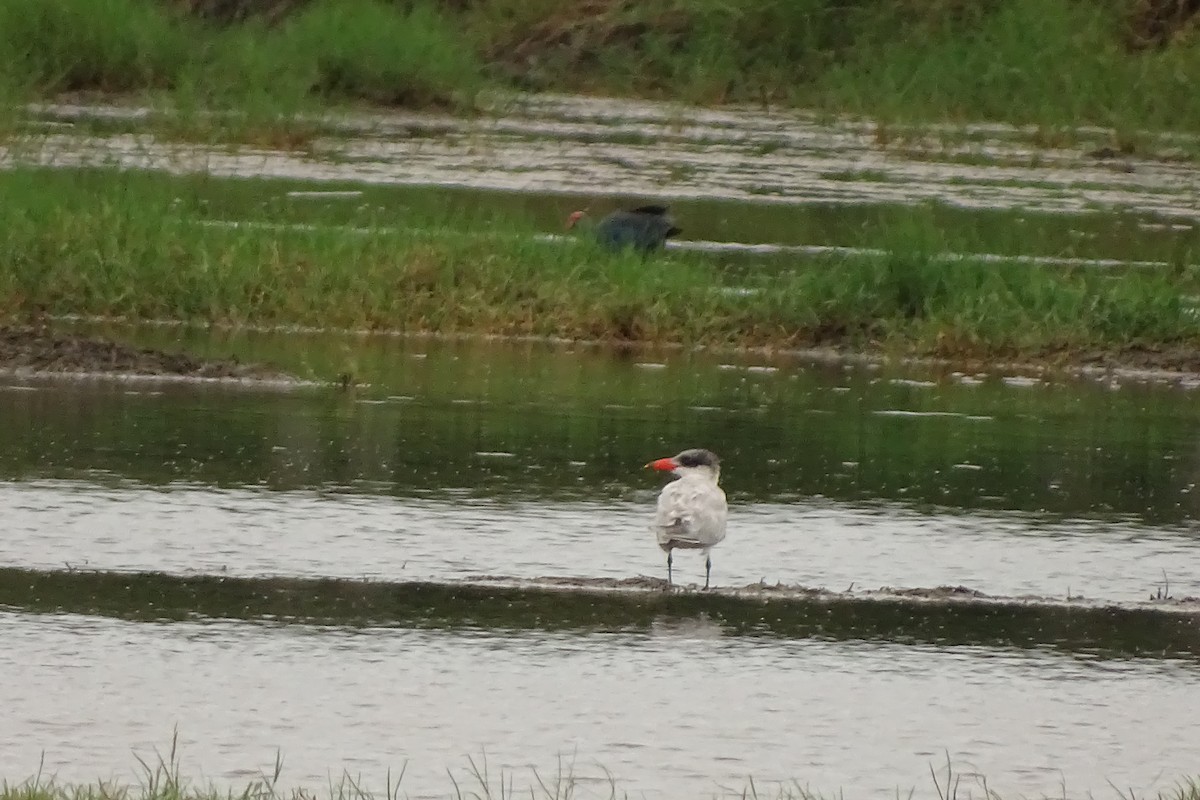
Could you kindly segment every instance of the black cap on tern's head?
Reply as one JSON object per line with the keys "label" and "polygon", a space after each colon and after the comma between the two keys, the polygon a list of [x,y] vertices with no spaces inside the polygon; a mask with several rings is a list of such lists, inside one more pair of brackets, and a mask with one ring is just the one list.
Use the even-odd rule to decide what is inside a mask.
{"label": "black cap on tern's head", "polygon": [[681,452],[674,457],[658,459],[647,464],[646,467],[662,471],[672,471],[678,468],[691,468],[708,467],[714,470],[719,469],[720,460],[716,454],[706,449],[698,448],[693,448]]}
{"label": "black cap on tern's head", "polygon": [[718,456],[714,453],[706,449],[698,448],[695,448],[682,451],[674,458],[681,466],[688,467],[698,467],[703,466],[714,467],[718,467],[720,462]]}

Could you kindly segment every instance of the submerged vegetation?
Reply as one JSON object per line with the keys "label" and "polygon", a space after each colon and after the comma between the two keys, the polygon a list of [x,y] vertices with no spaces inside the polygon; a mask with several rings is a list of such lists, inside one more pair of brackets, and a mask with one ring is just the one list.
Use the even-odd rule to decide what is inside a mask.
{"label": "submerged vegetation", "polygon": [[1200,69],[1193,4],[1161,0],[1015,0],[912,2],[905,0],[767,0],[607,0],[570,4],[547,0],[495,0],[437,4],[420,0],[221,0],[0,0],[0,95],[12,99],[85,91],[130,93],[188,109],[223,106],[266,117],[288,115],[312,103],[452,104],[469,108],[480,89],[564,90],[687,100],[700,103],[747,102],[862,114],[886,120],[994,120],[1055,126],[1095,123],[1125,135],[1144,128],[1195,131],[1200,124],[1200,98],[1191,79]]}
{"label": "submerged vegetation", "polygon": [[864,347],[905,353],[995,357],[1172,350],[1191,360],[1200,341],[1200,320],[1187,296],[1200,290],[1196,266],[1106,270],[940,258],[940,252],[976,249],[917,215],[885,232],[886,253],[797,258],[770,271],[746,271],[713,254],[669,253],[648,262],[633,254],[610,256],[586,240],[547,241],[521,216],[473,221],[448,209],[407,216],[403,227],[381,218],[368,231],[333,225],[290,225],[252,219],[236,226],[214,218],[201,192],[233,181],[148,174],[17,169],[0,174],[0,202],[9,216],[0,234],[0,316],[13,322],[62,315],[90,315],[212,323],[333,327],[448,333],[485,333],[682,344]]}

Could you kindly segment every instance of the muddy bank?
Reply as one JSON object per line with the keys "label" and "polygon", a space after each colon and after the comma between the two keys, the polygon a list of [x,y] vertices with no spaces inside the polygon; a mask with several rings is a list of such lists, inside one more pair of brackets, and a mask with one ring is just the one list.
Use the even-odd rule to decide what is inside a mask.
{"label": "muddy bank", "polygon": [[[894,361],[917,366],[934,364],[969,372],[1051,376],[1062,375],[1087,379],[1166,383],[1181,385],[1185,388],[1196,388],[1200,383],[1200,349],[1187,344],[1133,346],[1109,351],[1091,348],[1078,352],[1068,350],[1051,350],[985,359],[965,353],[940,356],[899,358]],[[849,361],[854,355],[847,350],[840,356]]]}
{"label": "muddy bank", "polygon": [[279,381],[293,381],[294,377],[267,365],[241,362],[235,357],[228,359],[204,359],[185,353],[137,347],[100,337],[61,334],[42,328],[0,327],[0,372],[23,374],[35,373],[170,377]]}
{"label": "muddy bank", "polygon": [[543,589],[548,591],[605,592],[633,592],[644,591],[728,597],[783,602],[816,600],[835,601],[857,600],[899,603],[970,603],[1009,606],[1025,606],[1123,609],[1200,615],[1200,597],[1151,597],[1143,604],[1135,604],[1092,601],[1080,594],[1058,597],[1035,595],[1010,596],[992,595],[964,586],[860,588],[853,585],[842,591],[779,583],[769,584],[764,582],[728,587],[715,586],[708,590],[700,589],[696,584],[670,585],[662,578],[644,576],[622,579],[547,576],[531,579],[502,576],[472,575],[467,580],[472,583]]}
{"label": "muddy bank", "polygon": [[[688,347],[679,343],[533,335],[342,328],[296,325],[224,325],[216,322],[207,327],[215,331],[235,330],[260,334],[348,336],[366,338],[398,338],[424,341],[541,344],[570,349],[605,350],[620,354],[643,353],[655,358],[692,349],[741,358],[752,356],[769,359],[771,363],[842,364],[928,368],[972,374],[993,374],[1042,380],[1076,379],[1177,385],[1186,389],[1200,388],[1200,349],[1184,344],[1128,347],[1114,352],[1091,348],[1081,352],[1062,350],[1005,354],[986,359],[964,351],[915,355],[855,344],[831,342],[820,346],[758,345],[748,346],[717,345]],[[58,320],[67,324],[125,325],[121,318],[64,316]],[[159,328],[177,328],[185,324],[177,320],[157,319],[139,323]],[[335,382],[344,387],[354,376],[339,374]],[[299,380],[285,375],[280,380],[288,382]]]}
{"label": "muddy bank", "polygon": [[1113,352],[1106,352],[1094,349],[1075,354],[1049,354],[1046,359],[1048,363],[1068,364],[1076,372],[1083,375],[1093,375],[1109,373],[1116,377],[1122,376],[1151,379],[1178,376],[1195,377],[1200,375],[1200,351],[1194,346],[1186,344],[1171,344],[1159,346],[1136,346]]}
{"label": "muddy bank", "polygon": [[1076,599],[990,597],[961,587],[832,591],[796,586],[753,585],[704,591],[686,587],[667,592],[658,578],[637,577],[623,580],[558,577],[529,580],[495,577],[448,583],[296,578],[240,578],[205,575],[0,569],[0,606],[36,613],[77,613],[153,622],[202,618],[360,627],[398,627],[577,632],[685,632],[701,625],[710,635],[872,640],[949,645],[1059,649],[1098,658],[1125,658],[1134,655],[1200,658],[1200,600],[1190,598],[1131,604],[1105,604]]}

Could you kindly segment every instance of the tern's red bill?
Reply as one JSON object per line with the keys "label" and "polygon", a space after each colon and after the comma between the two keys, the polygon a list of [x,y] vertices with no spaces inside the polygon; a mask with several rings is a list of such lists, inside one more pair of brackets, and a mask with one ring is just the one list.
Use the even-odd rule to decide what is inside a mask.
{"label": "tern's red bill", "polygon": [[646,467],[661,471],[672,471],[678,467],[677,462],[672,458],[660,458],[645,465]]}

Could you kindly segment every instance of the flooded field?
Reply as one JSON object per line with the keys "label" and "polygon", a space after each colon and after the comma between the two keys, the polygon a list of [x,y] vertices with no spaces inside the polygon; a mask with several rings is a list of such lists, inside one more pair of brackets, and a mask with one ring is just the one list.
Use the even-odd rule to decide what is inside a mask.
{"label": "flooded field", "polygon": [[[184,769],[228,785],[246,781],[284,755],[284,783],[318,786],[344,769],[378,789],[407,762],[403,787],[414,798],[453,795],[445,770],[469,781],[469,758],[482,756],[525,786],[571,762],[581,796],[636,795],[740,796],[750,777],[760,786],[793,779],[818,792],[932,794],[929,764],[982,773],[1005,795],[1105,793],[1109,780],[1145,794],[1193,771],[1189,698],[1197,689],[1195,621],[1118,616],[1025,616],[1009,606],[963,616],[934,605],[866,606],[853,592],[882,587],[964,586],[994,595],[1033,595],[1152,609],[1150,597],[1198,595],[1195,485],[1200,424],[1187,386],[919,371],[679,352],[620,354],[594,348],[266,334],[222,337],[183,333],[189,351],[324,373],[351,357],[363,386],[262,392],[230,387],[7,379],[0,397],[0,500],[7,522],[0,543],[4,674],[22,674],[0,697],[13,722],[0,735],[0,758],[10,779],[33,773],[40,757],[65,780],[132,774],[131,750],[150,756],[179,728]],[[403,599],[409,582],[477,582],[481,576],[661,579],[665,564],[646,527],[660,482],[641,465],[693,443],[719,451],[731,504],[730,536],[714,552],[715,604],[732,588],[761,581],[852,592],[844,601],[765,613],[735,605],[625,607],[600,599],[565,602],[491,592]],[[143,572],[223,578],[246,599],[131,576],[110,586],[105,574]],[[282,578],[312,580],[278,608],[267,599]],[[703,582],[702,561],[682,555],[675,566],[681,583]],[[332,577],[372,580],[363,599],[319,581]],[[135,337],[148,346],[176,339],[180,332],[150,328]]]}
{"label": "flooded field", "polygon": [[[261,203],[269,204],[268,218],[339,224],[406,225],[433,205],[478,217],[521,213],[547,233],[561,232],[567,213],[580,205],[601,209],[624,200],[670,200],[685,231],[675,247],[702,249],[720,243],[723,252],[762,256],[764,246],[857,248],[880,245],[920,206],[956,237],[958,251],[1145,264],[1191,262],[1200,239],[1195,197],[1200,179],[1186,153],[1195,143],[1180,137],[1154,137],[1144,157],[1114,152],[1104,131],[1077,131],[1074,146],[1037,146],[1037,131],[989,125],[883,132],[874,123],[820,120],[805,114],[701,110],[658,104],[561,98],[523,98],[474,120],[424,113],[362,114],[312,121],[323,133],[298,150],[205,146],[159,138],[144,130],[155,114],[148,109],[62,105],[38,106],[25,137],[0,148],[0,163],[155,170],[170,173],[253,178],[244,191],[215,193],[214,205],[231,222],[262,214]],[[292,183],[270,192],[270,181]]]}
{"label": "flooded field", "polygon": [[[797,795],[940,796],[928,773],[951,762],[964,797],[1148,797],[1194,775],[1200,620],[1200,420],[1197,375],[1091,371],[1083,378],[990,366],[884,366],[858,361],[578,344],[113,325],[57,318],[52,325],[190,355],[173,380],[59,377],[9,370],[0,377],[0,676],[0,778],[15,782],[39,770],[68,781],[137,779],[135,755],[153,761],[178,729],[182,773],[237,790],[283,759],[282,785],[320,792],[345,773],[377,792],[404,769],[400,797],[515,796],[552,782],[545,796],[675,798]],[[1112,269],[1192,264],[1200,239],[1192,140],[1149,136],[1139,157],[1114,152],[1105,131],[1076,131],[1071,146],[1046,146],[1041,132],[994,126],[899,131],[802,115],[543,97],[470,120],[431,114],[357,115],[319,122],[314,138],[293,150],[200,146],[153,134],[154,113],[143,109],[45,105],[0,152],[0,165],[41,164],[103,178],[103,169],[156,171],[190,198],[186,232],[258,225],[286,237],[328,228],[368,235],[382,227],[519,232],[555,243],[567,213],[638,199],[668,199],[685,231],[672,248],[708,251],[736,285],[755,270],[790,269],[811,253],[885,247],[908,227],[946,231],[939,253]],[[730,504],[729,537],[713,551],[713,592],[702,593],[703,559],[678,553],[675,592],[663,591],[666,564],[647,527],[662,480],[642,465],[694,445],[717,451]],[[258,384],[180,379],[204,372],[205,358],[239,376],[247,363],[299,378]],[[173,364],[133,349],[120,351],[131,364]],[[236,181],[178,181],[170,175],[211,175]],[[470,772],[487,757],[487,788]]]}

